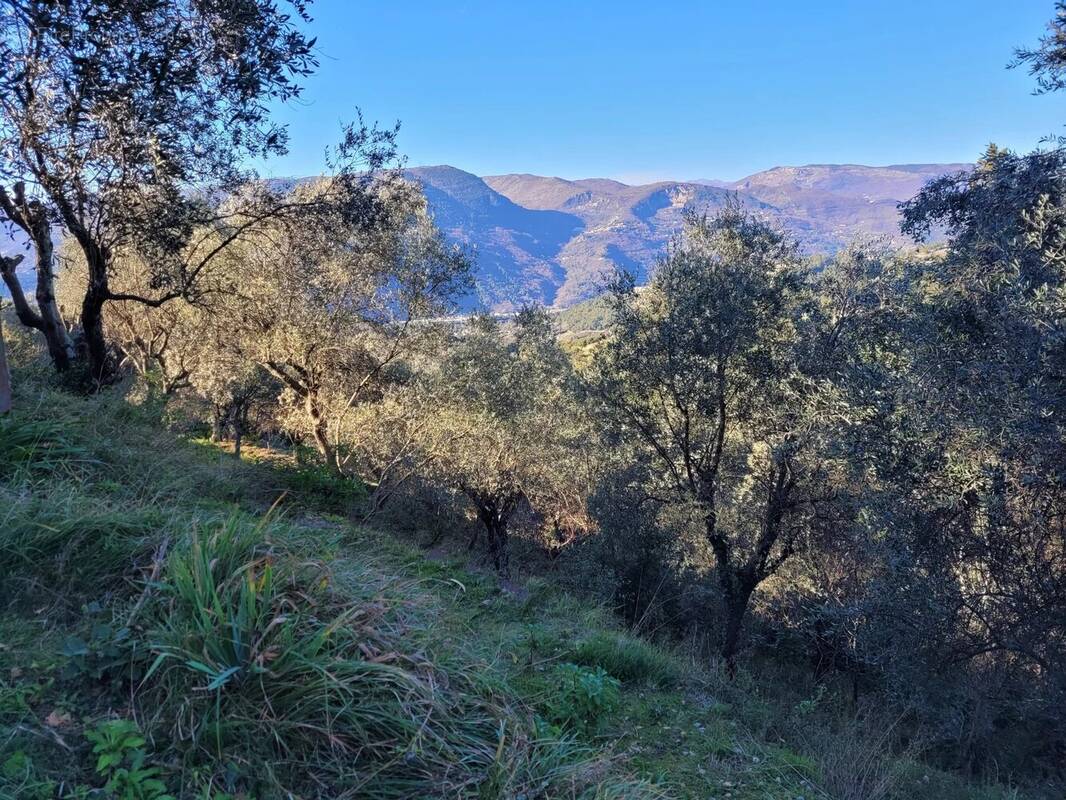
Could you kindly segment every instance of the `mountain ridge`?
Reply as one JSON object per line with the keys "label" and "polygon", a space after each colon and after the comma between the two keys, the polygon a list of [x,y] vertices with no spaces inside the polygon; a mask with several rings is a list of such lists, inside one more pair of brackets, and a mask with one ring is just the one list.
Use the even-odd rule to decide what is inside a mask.
{"label": "mountain ridge", "polygon": [[[830,254],[856,238],[885,237],[900,245],[906,241],[899,231],[898,204],[913,197],[929,179],[969,169],[970,164],[914,164],[881,166],[816,164],[775,167],[732,182],[711,180],[663,181],[633,185],[606,178],[569,179],[525,173],[479,176],[444,166],[412,168],[407,173],[423,185],[435,213],[444,194],[448,211],[437,219],[454,239],[478,248],[482,301],[491,308],[506,309],[531,300],[564,308],[600,293],[607,278],[619,267],[633,272],[638,281],[646,280],[669,242],[680,231],[683,212],[688,209],[715,211],[731,197],[795,236],[804,252]],[[461,203],[464,196],[482,195],[485,188],[499,196],[490,208],[520,207],[528,210],[569,214],[570,237],[546,242],[535,230],[511,228],[505,218],[478,217],[477,226],[458,225],[452,204]],[[535,253],[524,246],[532,241],[541,246]]]}
{"label": "mountain ridge", "polygon": [[[617,269],[632,271],[638,282],[645,282],[669,243],[679,232],[685,210],[715,211],[732,198],[796,237],[805,253],[829,255],[856,238],[885,237],[899,245],[907,242],[898,230],[898,204],[913,197],[929,179],[970,169],[969,163],[876,165],[820,164],[774,167],[731,182],[708,179],[658,181],[633,185],[609,178],[569,179],[525,173],[480,176],[449,165],[409,167],[404,174],[421,185],[438,224],[452,240],[470,248],[476,257],[477,292],[463,301],[465,310],[478,306],[506,312],[531,301],[564,309],[598,294]],[[0,236],[0,254],[27,253],[20,270],[27,295],[33,291],[32,254],[21,237]],[[305,178],[276,178],[297,183]]]}

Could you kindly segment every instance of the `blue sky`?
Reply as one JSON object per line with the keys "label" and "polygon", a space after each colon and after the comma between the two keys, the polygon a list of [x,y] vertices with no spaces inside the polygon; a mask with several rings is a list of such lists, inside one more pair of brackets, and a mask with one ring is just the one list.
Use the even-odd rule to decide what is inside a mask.
{"label": "blue sky", "polygon": [[278,109],[278,117],[290,125],[291,153],[263,170],[276,176],[321,172],[324,151],[358,106],[370,120],[402,123],[400,144],[411,165],[447,163],[481,175],[523,171],[572,178],[602,176],[635,182],[663,178],[735,178],[780,164],[945,162],[971,160],[990,142],[1025,151],[1066,124],[1066,96],[1032,96],[1033,80],[1022,70],[1006,71],[1014,46],[1034,43],[1053,14],[1052,0],[956,0],[672,1],[408,2],[404,0],[317,0],[312,8],[322,68],[306,85],[304,100]]}

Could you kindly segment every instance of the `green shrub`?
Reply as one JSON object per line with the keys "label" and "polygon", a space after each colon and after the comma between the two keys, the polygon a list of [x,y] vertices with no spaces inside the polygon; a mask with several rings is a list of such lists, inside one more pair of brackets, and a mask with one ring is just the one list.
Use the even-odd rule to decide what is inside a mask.
{"label": "green shrub", "polygon": [[144,649],[129,627],[101,620],[104,611],[94,602],[85,608],[91,624],[86,636],[72,634],[63,642],[62,653],[66,660],[61,671],[62,678],[69,682],[87,682],[91,685],[105,686],[113,690],[120,691],[141,678],[144,671]]}
{"label": "green shrub", "polygon": [[565,663],[557,666],[552,674],[553,683],[547,709],[552,722],[566,730],[573,730],[580,733],[589,733],[595,730],[604,717],[609,714],[617,707],[620,700],[620,682],[599,667],[591,669],[573,663]]}
{"label": "green shrub", "polygon": [[634,637],[610,633],[601,633],[579,643],[570,658],[577,664],[601,668],[615,678],[623,682],[645,682],[664,688],[676,684],[678,677],[678,668],[675,660],[649,643]]}
{"label": "green shrub", "polygon": [[56,796],[56,781],[40,776],[33,761],[23,750],[19,749],[6,756],[0,763],[0,798],[17,798],[17,800],[53,800]]}

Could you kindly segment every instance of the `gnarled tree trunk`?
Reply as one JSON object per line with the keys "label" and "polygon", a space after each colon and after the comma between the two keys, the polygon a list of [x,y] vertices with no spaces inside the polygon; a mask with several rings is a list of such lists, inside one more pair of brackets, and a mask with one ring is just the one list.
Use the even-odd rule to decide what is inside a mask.
{"label": "gnarled tree trunk", "polygon": [[267,360],[259,362],[260,366],[294,392],[298,398],[302,399],[316,449],[330,468],[339,475],[344,476],[341,462],[335,449],[329,439],[329,422],[323,412],[318,384],[308,370],[294,364]]}
{"label": "gnarled tree trunk", "polygon": [[519,493],[511,493],[500,495],[483,493],[465,486],[460,486],[461,490],[467,495],[474,505],[479,519],[485,527],[486,531],[490,556],[495,570],[500,577],[505,579],[510,577],[509,557],[509,520],[524,496]]}
{"label": "gnarled tree trunk", "polygon": [[219,443],[223,441],[225,436],[226,417],[227,411],[224,405],[217,403],[212,403],[212,429],[210,439],[211,443]]}
{"label": "gnarled tree trunk", "polygon": [[86,257],[88,273],[88,283],[82,305],[81,322],[88,356],[90,375],[99,386],[105,383],[111,378],[111,368],[103,325],[103,308],[109,296],[107,276],[107,255],[96,246],[82,247]]}
{"label": "gnarled tree trunk", "polygon": [[313,440],[320,454],[331,469],[339,474],[343,473],[336,452],[329,440],[328,431],[328,421],[322,413],[317,391],[311,390],[306,393],[305,400],[305,409],[311,424],[311,431]]}
{"label": "gnarled tree trunk", "polygon": [[724,661],[728,676],[735,677],[737,669],[737,658],[740,648],[743,625],[750,600],[755,588],[755,581],[743,575],[733,575],[730,569],[719,566],[720,576],[726,608],[726,624],[720,653]]}
{"label": "gnarled tree trunk", "polygon": [[74,357],[73,345],[59,311],[54,291],[54,256],[51,229],[43,210],[36,213],[32,221],[34,229],[33,239],[36,250],[36,276],[37,282],[35,292],[38,312],[42,325],[41,330],[46,340],[50,355],[57,370],[62,372],[68,369]]}
{"label": "gnarled tree trunk", "polygon": [[508,528],[506,522],[497,522],[487,529],[490,553],[494,568],[501,578],[510,578]]}
{"label": "gnarled tree trunk", "polygon": [[792,555],[796,532],[786,533],[784,523],[788,510],[796,505],[790,501],[797,481],[791,462],[786,460],[772,465],[768,478],[765,510],[753,551],[747,558],[740,558],[732,546],[730,540],[717,526],[717,517],[712,494],[708,494],[710,502],[705,521],[706,536],[713,552],[726,611],[726,621],[720,654],[730,677],[734,677],[737,669],[736,659],[741,647],[743,627],[750,601],[757,587],[775,572]]}
{"label": "gnarled tree trunk", "polygon": [[20,183],[14,185],[13,198],[0,186],[0,208],[6,217],[23,230],[33,243],[36,253],[36,310],[29,306],[15,269],[22,260],[21,256],[0,260],[0,275],[11,293],[17,316],[23,325],[40,331],[45,338],[50,356],[56,369],[61,372],[67,370],[74,357],[74,348],[57,306],[54,289],[54,250],[51,234],[51,226],[47,209],[39,201],[26,198],[24,184]]}
{"label": "gnarled tree trunk", "polygon": [[234,456],[239,460],[242,454],[242,446],[245,434],[248,428],[249,407],[250,403],[246,398],[241,398],[236,403],[231,413],[231,426],[234,444]]}

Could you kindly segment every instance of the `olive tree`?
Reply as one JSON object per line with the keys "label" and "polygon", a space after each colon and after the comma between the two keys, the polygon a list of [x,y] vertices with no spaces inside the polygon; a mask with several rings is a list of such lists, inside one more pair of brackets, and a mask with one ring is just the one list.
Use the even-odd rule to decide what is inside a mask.
{"label": "olive tree", "polygon": [[11,194],[0,184],[0,211],[9,223],[21,229],[33,243],[35,254],[35,308],[29,304],[15,269],[23,259],[22,255],[0,260],[0,275],[11,295],[18,319],[26,327],[40,331],[44,338],[52,361],[57,371],[66,371],[75,355],[73,343],[57,305],[54,286],[54,252],[51,221],[47,206],[38,199],[28,196],[24,181],[15,181]]}
{"label": "olive tree", "polygon": [[644,492],[651,502],[680,510],[696,520],[711,551],[725,609],[721,654],[732,672],[740,644],[743,624],[753,592],[816,535],[833,531],[836,471],[831,424],[839,414],[837,394],[823,366],[833,346],[822,333],[794,243],[733,203],[711,218],[691,213],[686,217],[683,235],[660,264],[647,290],[637,292],[630,277],[620,276],[612,292],[614,320],[609,340],[596,355],[589,377],[589,391],[598,409],[608,440],[635,446],[635,457],[647,465]]}
{"label": "olive tree", "polygon": [[[450,312],[470,285],[470,263],[463,251],[449,244],[433,222],[420,191],[392,175],[382,175],[370,185],[355,183],[339,191],[335,180],[312,181],[294,186],[287,200],[293,211],[245,232],[227,249],[213,304],[223,346],[246,361],[260,365],[286,389],[285,398],[299,433],[306,434],[329,466],[343,473],[351,455],[345,444],[345,431],[359,405],[375,398],[405,356],[436,337],[434,319]],[[238,213],[231,224],[244,224]]]}
{"label": "olive tree", "polygon": [[1039,40],[1037,47],[1018,48],[1015,52],[1015,59],[1010,66],[1015,67],[1025,66],[1037,82],[1037,93],[1047,93],[1059,91],[1066,88],[1066,3],[1062,0],[1055,0],[1055,16],[1047,25],[1048,32]]}
{"label": "olive tree", "polygon": [[576,402],[574,374],[567,356],[558,345],[552,320],[542,308],[526,308],[517,315],[511,331],[492,316],[474,316],[429,383],[428,399],[423,406],[420,442],[428,475],[439,483],[457,488],[469,500],[485,533],[494,568],[503,578],[510,574],[510,527],[512,516],[526,504],[550,526],[565,525],[574,509],[573,496],[586,484],[580,409]]}
{"label": "olive tree", "polygon": [[[5,221],[18,227],[37,245],[38,319],[23,316],[23,321],[44,330],[55,359],[65,350],[51,296],[50,226],[57,223],[82,249],[88,275],[80,315],[92,377],[98,381],[108,376],[108,357],[103,318],[104,304],[121,300],[159,305],[192,292],[196,280],[221,249],[184,249],[193,230],[216,217],[211,198],[242,183],[245,158],[267,156],[285,150],[286,133],[268,120],[268,102],[293,98],[299,93],[298,81],[314,68],[313,41],[302,34],[293,19],[307,18],[305,0],[282,3],[260,0],[3,0],[0,4],[0,148],[0,209]],[[146,254],[153,270],[152,291],[144,295],[124,292],[111,286],[116,254],[129,248]],[[16,298],[23,296],[16,275],[5,270],[3,277]]]}
{"label": "olive tree", "polygon": [[206,350],[190,372],[189,380],[193,390],[211,407],[212,423],[212,441],[218,442],[228,437],[233,443],[235,457],[240,459],[245,436],[249,433],[256,418],[262,415],[267,408],[276,407],[280,386],[260,365],[236,358],[222,347]]}
{"label": "olive tree", "polygon": [[911,294],[911,329],[905,353],[913,367],[904,376],[902,399],[929,428],[924,440],[934,452],[920,471],[892,476],[917,516],[906,548],[917,555],[910,587],[920,582],[923,595],[939,609],[928,621],[937,647],[928,654],[928,674],[948,663],[983,690],[996,675],[997,692],[974,691],[982,698],[985,727],[974,730],[968,740],[988,744],[996,734],[991,708],[1013,713],[1002,704],[1026,696],[1031,722],[1063,742],[1066,732],[1056,711],[1066,693],[1066,651],[1062,636],[1066,607],[1066,480],[1062,468],[1066,454],[1066,328],[1066,248],[1066,157],[1061,150],[1038,151],[1024,156],[991,147],[971,172],[934,181],[904,207],[904,229],[921,238],[937,225],[946,231],[949,241],[942,257],[914,267],[919,290]]}
{"label": "olive tree", "polygon": [[[147,381],[150,388],[157,387],[167,397],[190,386],[193,369],[205,355],[215,323],[208,310],[183,298],[177,298],[171,302],[160,305],[146,304],[131,300],[117,300],[109,303],[103,317],[104,335],[121,356],[120,366],[127,366]],[[59,267],[56,289],[59,310],[66,321],[77,326],[81,319],[81,301],[89,278],[82,252],[69,238],[60,245],[57,260]],[[151,292],[152,270],[137,252],[124,252],[114,256],[110,281],[112,289],[125,295],[141,295]]]}

